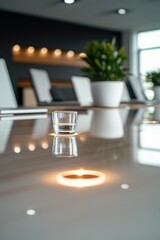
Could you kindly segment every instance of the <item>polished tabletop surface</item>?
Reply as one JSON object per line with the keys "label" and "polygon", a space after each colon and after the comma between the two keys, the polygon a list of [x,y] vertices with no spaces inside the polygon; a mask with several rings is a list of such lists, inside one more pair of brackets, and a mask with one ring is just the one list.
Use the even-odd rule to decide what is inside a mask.
{"label": "polished tabletop surface", "polygon": [[69,136],[55,136],[52,125],[51,113],[39,119],[14,120],[10,118],[0,120],[0,240],[82,240],[95,240],[99,239],[118,240],[160,240],[160,234],[160,120],[160,109],[152,107],[133,109],[126,107],[116,109],[92,109],[78,112],[76,134]]}

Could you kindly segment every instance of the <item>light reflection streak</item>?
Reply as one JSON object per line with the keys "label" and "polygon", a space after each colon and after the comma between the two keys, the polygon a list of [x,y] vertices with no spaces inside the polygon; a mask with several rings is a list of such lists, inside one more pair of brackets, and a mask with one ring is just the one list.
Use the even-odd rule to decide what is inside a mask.
{"label": "light reflection streak", "polygon": [[60,136],[64,137],[77,136],[78,134],[79,133],[69,134],[60,134],[50,133],[47,135],[52,136],[56,136],[60,137]]}

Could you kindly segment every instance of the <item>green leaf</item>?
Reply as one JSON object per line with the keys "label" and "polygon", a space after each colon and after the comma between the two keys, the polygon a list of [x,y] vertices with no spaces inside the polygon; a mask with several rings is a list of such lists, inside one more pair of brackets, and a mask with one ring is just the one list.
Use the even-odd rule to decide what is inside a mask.
{"label": "green leaf", "polygon": [[123,66],[124,62],[127,61],[127,56],[125,55],[125,51],[124,47],[122,47],[118,49],[116,47],[116,38],[114,37],[113,36],[112,43],[103,41],[99,42],[100,41],[95,40],[88,42],[84,45],[84,50],[86,54],[86,57],[85,57],[80,58],[87,63],[88,63],[89,67],[83,68],[82,71],[93,81],[104,81],[108,80],[113,81],[123,80],[127,75],[128,73],[127,69]]}

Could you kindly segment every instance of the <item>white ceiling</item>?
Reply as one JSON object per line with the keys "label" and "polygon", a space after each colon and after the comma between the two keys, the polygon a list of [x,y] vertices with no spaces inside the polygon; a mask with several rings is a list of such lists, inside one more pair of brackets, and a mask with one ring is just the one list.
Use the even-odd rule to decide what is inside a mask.
{"label": "white ceiling", "polygon": [[[0,0],[0,10],[6,10],[37,16],[74,23],[86,25],[105,29],[118,30],[122,31],[129,30],[138,31],[156,29],[160,28],[160,16],[159,12],[160,8],[160,0],[78,0],[76,4],[72,5],[66,5],[60,0]],[[130,10],[129,14],[125,16],[119,16],[113,13],[114,10],[121,7],[126,8]]]}

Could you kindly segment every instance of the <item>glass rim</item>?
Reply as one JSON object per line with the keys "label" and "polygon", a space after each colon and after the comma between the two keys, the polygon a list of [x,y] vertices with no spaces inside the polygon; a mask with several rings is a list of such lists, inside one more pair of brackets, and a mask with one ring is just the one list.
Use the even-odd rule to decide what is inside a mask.
{"label": "glass rim", "polygon": [[66,110],[68,111],[55,110],[57,111],[52,111],[52,114],[57,113],[77,113],[75,114],[79,113],[76,111],[72,111],[74,110],[70,111]]}

